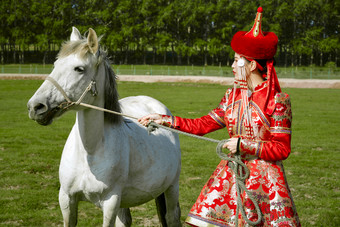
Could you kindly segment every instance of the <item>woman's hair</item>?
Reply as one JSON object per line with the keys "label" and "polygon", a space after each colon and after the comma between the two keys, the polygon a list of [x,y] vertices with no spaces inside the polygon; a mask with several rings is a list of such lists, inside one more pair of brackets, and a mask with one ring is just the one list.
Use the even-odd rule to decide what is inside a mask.
{"label": "woman's hair", "polygon": [[[259,72],[267,74],[267,60],[269,59],[252,59],[255,61],[264,68],[263,69],[262,71]],[[275,58],[273,58],[274,60],[273,65],[275,65],[276,61],[275,62]],[[247,59],[246,60],[249,62]]]}
{"label": "woman's hair", "polygon": [[[260,65],[262,66],[263,70],[260,71],[261,70],[259,70],[262,74],[263,73],[267,74],[267,63],[268,59],[252,59],[255,61]],[[250,63],[250,62],[247,58],[243,58],[247,61],[246,62]],[[274,59],[273,67],[274,66],[276,62],[275,59],[276,58],[272,58]]]}
{"label": "woman's hair", "polygon": [[267,59],[254,59],[257,63],[263,67],[263,71],[262,69],[261,73],[267,73]]}

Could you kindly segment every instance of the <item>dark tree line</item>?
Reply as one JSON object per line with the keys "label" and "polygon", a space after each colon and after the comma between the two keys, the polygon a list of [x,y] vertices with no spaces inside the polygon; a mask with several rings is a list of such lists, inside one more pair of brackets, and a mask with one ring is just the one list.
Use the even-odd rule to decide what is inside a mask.
{"label": "dark tree line", "polygon": [[94,28],[99,35],[103,34],[102,43],[108,50],[115,64],[187,64],[224,65],[232,63],[233,53],[230,47],[230,41],[235,32],[242,30],[250,30],[256,14],[257,7],[261,5],[264,9],[263,24],[263,31],[274,31],[279,37],[278,52],[276,56],[278,65],[324,65],[328,62],[338,63],[339,43],[339,1],[333,0],[275,0],[261,1],[231,0],[82,0],[1,0],[0,13],[1,28],[0,37],[0,63],[52,63],[62,42],[69,37],[72,26],[76,26],[81,32],[86,32],[90,26]]}

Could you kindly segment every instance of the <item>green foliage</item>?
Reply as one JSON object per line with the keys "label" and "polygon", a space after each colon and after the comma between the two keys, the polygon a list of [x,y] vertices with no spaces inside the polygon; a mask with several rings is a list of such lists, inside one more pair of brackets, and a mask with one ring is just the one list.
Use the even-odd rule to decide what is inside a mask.
{"label": "green foliage", "polygon": [[[164,53],[170,50],[175,54],[179,56],[178,63],[181,64],[181,57],[187,57],[188,64],[192,55],[200,54],[205,56],[205,65],[207,62],[206,56],[226,56],[226,62],[230,59],[233,52],[229,47],[231,39],[235,32],[241,30],[246,31],[251,29],[258,5],[264,8],[263,30],[276,32],[280,40],[278,54],[284,56],[287,52],[304,58],[308,58],[317,55],[327,54],[326,61],[333,61],[339,50],[338,1],[306,0],[271,1],[207,0],[194,1],[190,0],[145,0],[141,1],[119,0],[108,1],[104,0],[69,1],[68,0],[42,1],[27,0],[23,1],[13,0],[2,0],[0,7],[0,18],[1,22],[0,45],[2,51],[20,47],[20,50],[28,50],[31,46],[43,52],[51,50],[51,45],[58,45],[69,36],[72,26],[76,26],[83,32],[87,31],[90,26],[100,34],[104,34],[103,43],[113,52],[124,52],[126,64],[131,51],[135,52],[137,57],[144,57],[145,50],[151,50],[155,53]],[[309,64],[315,64],[312,59]],[[212,59],[213,63],[218,59]]]}
{"label": "green foliage", "polygon": [[333,70],[337,67],[336,66],[335,62],[329,62],[325,64],[325,67],[330,69],[334,69]]}

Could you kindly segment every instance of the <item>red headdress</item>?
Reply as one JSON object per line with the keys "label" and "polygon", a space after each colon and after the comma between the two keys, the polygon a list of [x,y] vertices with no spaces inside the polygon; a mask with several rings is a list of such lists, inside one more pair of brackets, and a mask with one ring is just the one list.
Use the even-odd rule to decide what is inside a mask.
{"label": "red headdress", "polygon": [[281,91],[279,83],[273,64],[274,63],[273,58],[276,53],[277,48],[278,38],[275,33],[271,32],[262,32],[261,24],[262,20],[262,7],[258,7],[257,13],[254,24],[252,28],[249,32],[244,31],[240,31],[235,34],[232,39],[231,44],[232,49],[237,53],[249,60],[260,59],[267,59],[267,69],[268,91],[264,107],[264,111],[269,115],[273,113],[275,106],[275,102],[274,97],[276,93]]}

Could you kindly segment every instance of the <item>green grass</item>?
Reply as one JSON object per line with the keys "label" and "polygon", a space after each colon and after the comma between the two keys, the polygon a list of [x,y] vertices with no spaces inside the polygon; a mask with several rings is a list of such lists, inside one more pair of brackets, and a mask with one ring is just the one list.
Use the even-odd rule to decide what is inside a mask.
{"label": "green grass", "polygon": [[[58,168],[62,149],[75,119],[75,112],[67,113],[51,125],[46,127],[39,125],[28,118],[27,114],[26,103],[40,85],[42,81],[18,80],[0,80],[0,226],[62,226],[62,217],[58,203],[59,182],[58,177]],[[291,95],[293,110],[293,129],[292,152],[290,156],[284,163],[287,177],[300,218],[303,226],[340,226],[340,183],[339,179],[340,147],[340,107],[339,102],[340,90],[334,89],[283,89]],[[194,118],[204,115],[217,106],[227,87],[211,84],[159,83],[155,84],[127,82],[118,82],[120,98],[132,95],[148,95],[156,98],[166,104],[173,114],[185,117]],[[183,221],[197,197],[202,187],[220,161],[215,152],[215,144],[198,140],[180,135],[182,152],[182,171],[180,181],[180,201]],[[141,206],[132,209],[133,221],[133,226],[158,226],[154,201]],[[79,210],[79,226],[100,226],[102,222],[102,214],[100,210],[90,203],[81,202]],[[228,135],[225,129],[209,134],[208,138],[223,139]]]}
{"label": "green grass", "polygon": [[[190,76],[216,76],[233,77],[232,71],[230,66],[178,66],[156,65],[112,65],[117,75],[168,75],[175,76],[173,75]],[[313,79],[340,79],[340,68],[338,67],[333,68],[325,67],[307,67],[304,66],[300,67],[276,67],[279,78]],[[49,64],[45,65],[37,64],[26,64],[20,65],[15,64],[11,65],[0,65],[0,73],[39,74],[48,74],[53,70],[53,65]]]}

